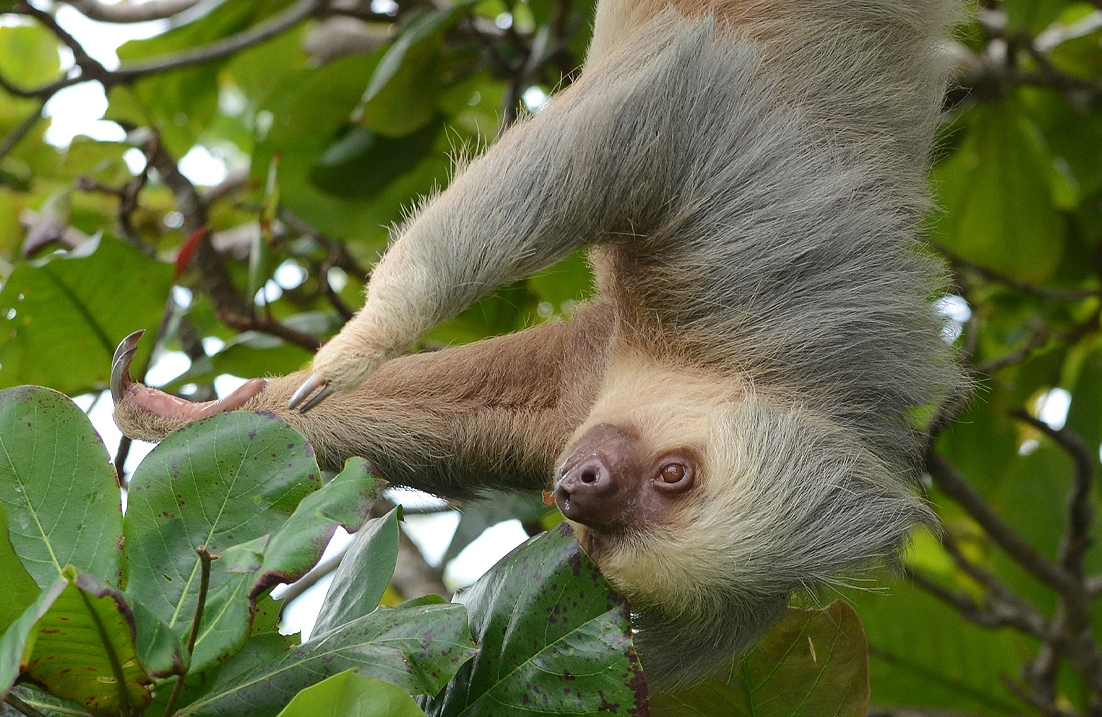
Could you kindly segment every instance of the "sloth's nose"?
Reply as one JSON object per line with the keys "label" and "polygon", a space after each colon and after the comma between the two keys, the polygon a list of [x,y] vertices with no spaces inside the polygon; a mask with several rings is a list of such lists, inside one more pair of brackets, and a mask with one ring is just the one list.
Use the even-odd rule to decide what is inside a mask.
{"label": "sloth's nose", "polygon": [[608,512],[602,509],[602,502],[615,491],[615,480],[606,463],[598,455],[573,466],[561,476],[554,492],[555,501],[565,517],[587,524],[588,519]]}

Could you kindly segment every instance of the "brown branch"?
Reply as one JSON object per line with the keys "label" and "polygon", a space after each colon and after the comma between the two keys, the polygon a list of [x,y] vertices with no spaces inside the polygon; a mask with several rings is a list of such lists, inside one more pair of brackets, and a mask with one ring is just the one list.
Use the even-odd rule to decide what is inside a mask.
{"label": "brown branch", "polygon": [[0,144],[0,159],[4,156],[18,144],[41,118],[41,114],[46,102],[44,100],[37,110],[29,115],[6,136]]}
{"label": "brown branch", "polygon": [[109,5],[93,0],[60,0],[90,19],[101,22],[121,24],[135,23],[166,19],[190,9],[198,4],[201,0],[150,0],[141,4],[125,3]]}
{"label": "brown branch", "polygon": [[947,259],[954,268],[964,269],[979,275],[983,279],[1002,284],[1021,293],[1045,299],[1060,301],[1078,301],[1102,295],[1102,288],[1092,289],[1074,289],[1070,290],[1039,287],[1013,278],[962,257],[943,247],[939,246],[937,250]]}
{"label": "brown branch", "polygon": [[[218,308],[236,315],[246,316],[251,314],[252,307],[239,292],[217,253],[212,247],[208,234],[200,242],[193,260],[197,268],[201,286]],[[197,231],[205,231],[207,226],[207,213],[205,204],[194,186],[180,171],[163,146],[159,144],[151,151],[147,150],[150,162],[174,196],[178,209],[184,217],[184,233],[188,237]]]}
{"label": "brown branch", "polygon": [[928,451],[926,461],[926,467],[936,486],[964,508],[1002,549],[1025,569],[1045,584],[1062,593],[1071,593],[1079,588],[1079,582],[1061,566],[1041,554],[1007,523],[998,514],[975,490],[951,463],[934,451]]}
{"label": "brown branch", "polygon": [[82,80],[98,80],[102,82],[110,73],[101,63],[89,55],[82,45],[58,24],[52,15],[32,6],[28,3],[23,2],[16,5],[12,12],[33,17],[41,23],[73,52],[75,65],[80,69],[80,76]]}
{"label": "brown branch", "polygon": [[144,76],[217,60],[227,57],[279,35],[326,8],[328,0],[301,0],[293,6],[279,15],[261,24],[237,34],[202,47],[146,62],[121,67],[110,73],[106,85],[127,83]]}
{"label": "brown branch", "polygon": [[1068,428],[1054,429],[1046,423],[1022,410],[1014,410],[1011,415],[1042,433],[1059,445],[1073,460],[1075,467],[1072,487],[1066,511],[1065,528],[1060,547],[1060,561],[1064,568],[1082,581],[1085,557],[1090,545],[1090,527],[1092,516],[1090,497],[1094,468],[1094,461],[1086,444],[1078,433]]}
{"label": "brown branch", "polygon": [[951,606],[965,619],[987,629],[999,629],[1005,627],[1011,627],[1041,639],[1046,639],[1049,635],[1048,627],[1042,619],[1039,624],[1036,619],[1037,613],[1031,609],[1027,611],[1019,610],[1000,601],[991,600],[985,605],[980,605],[966,593],[949,590],[927,577],[907,567],[903,572],[915,585]]}
{"label": "brown branch", "polygon": [[1006,675],[1002,675],[1001,678],[1004,685],[1014,696],[1038,710],[1046,717],[1081,717],[1078,712],[1064,710],[1027,690],[1018,685]]}
{"label": "brown branch", "polygon": [[240,314],[227,309],[220,308],[217,312],[219,319],[228,326],[239,332],[256,331],[267,333],[313,352],[320,348],[322,342],[319,337],[291,328],[268,316],[260,317],[248,314]]}

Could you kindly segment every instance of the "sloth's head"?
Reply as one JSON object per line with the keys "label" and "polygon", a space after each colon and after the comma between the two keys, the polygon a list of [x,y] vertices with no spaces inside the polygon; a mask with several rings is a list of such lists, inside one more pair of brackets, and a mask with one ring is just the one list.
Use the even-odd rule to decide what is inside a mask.
{"label": "sloth's head", "polygon": [[736,652],[762,633],[795,592],[831,582],[894,556],[912,525],[928,516],[900,476],[864,448],[850,432],[782,395],[758,395],[748,382],[740,385],[676,367],[626,367],[614,360],[599,401],[562,456],[554,497],[563,513],[574,525],[579,540],[613,585],[631,600],[634,610],[659,614],[662,624],[690,625],[712,636],[719,620],[728,647]]}

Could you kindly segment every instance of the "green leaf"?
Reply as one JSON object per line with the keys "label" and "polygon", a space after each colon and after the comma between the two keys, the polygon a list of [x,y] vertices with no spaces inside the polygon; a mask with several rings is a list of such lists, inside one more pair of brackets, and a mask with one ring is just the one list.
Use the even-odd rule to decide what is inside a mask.
{"label": "green leaf", "polygon": [[869,703],[868,651],[864,630],[853,608],[843,601],[837,601],[823,610],[804,610],[790,607],[788,616],[767,634],[749,654],[735,661],[726,673],[691,689],[653,692],[650,712],[656,717],[864,717]]}
{"label": "green leaf", "polygon": [[41,593],[39,586],[24,567],[11,542],[9,533],[7,512],[4,504],[0,501],[0,576],[3,576],[4,590],[0,592],[0,633],[6,630]]}
{"label": "green leaf", "polygon": [[415,603],[395,608],[381,607],[369,615],[312,638],[309,642],[266,660],[261,660],[249,649],[227,661],[216,683],[207,694],[180,712],[180,717],[208,716],[229,717],[247,712],[251,717],[269,717],[277,714],[299,691],[328,677],[353,669],[358,673],[386,681],[412,694],[437,694],[452,676],[476,651],[467,627],[465,610],[459,604],[427,605]]}
{"label": "green leaf", "polygon": [[378,605],[389,583],[397,561],[399,546],[399,508],[395,508],[384,517],[371,520],[359,531],[345,554],[323,601],[314,629],[318,633],[323,633],[371,613]]}
{"label": "green leaf", "polygon": [[1099,419],[1102,414],[1102,348],[1095,348],[1083,362],[1076,382],[1071,391],[1073,399],[1066,420],[1066,427],[1079,433],[1092,454],[1096,454],[1102,441],[1102,423]]}
{"label": "green leaf", "polygon": [[152,677],[161,678],[171,675],[181,675],[186,673],[190,660],[184,640],[140,602],[130,601],[136,632],[135,644],[141,664]]}
{"label": "green leaf", "polygon": [[14,663],[30,678],[55,696],[81,704],[83,708],[96,715],[127,714],[145,709],[151,699],[147,686],[152,682],[137,659],[133,614],[119,591],[101,583],[93,577],[69,568],[9,630],[0,643],[0,683],[5,691],[10,688],[9,674]]}
{"label": "green leaf", "polygon": [[50,587],[39,595],[7,629],[0,639],[0,698],[5,698],[19,676],[25,663],[24,655],[33,649],[37,633],[35,629],[37,622],[50,608],[59,596],[69,585],[69,580],[63,577],[59,577]]}
{"label": "green leaf", "polygon": [[[155,73],[134,82],[126,99],[113,93],[106,119],[134,121],[135,113],[149,118],[141,124],[150,124],[159,130],[162,141],[173,156],[180,158],[187,152],[214,117],[218,109],[219,73],[231,59],[224,58],[169,72]],[[119,47],[117,53],[124,67],[137,60],[161,56],[194,49],[245,30],[264,18],[290,5],[290,0],[237,0],[221,4],[199,19],[148,39],[132,40]]]}
{"label": "green leaf", "polygon": [[642,710],[646,702],[645,680],[631,640],[630,612],[625,600],[612,591],[565,525],[529,542],[502,560],[474,585],[456,598],[469,609],[471,626],[480,647],[479,655],[464,667],[441,695],[428,701],[426,713],[435,717],[461,715],[465,717],[507,715],[514,717],[548,714],[588,715],[604,711],[633,714]]}
{"label": "green leaf", "polygon": [[[124,524],[126,552],[130,568],[129,592],[180,635],[188,634],[200,583],[200,561],[195,549],[203,545],[213,556],[262,536],[278,534],[304,497],[320,486],[320,472],[310,447],[296,431],[269,415],[236,412],[193,423],[166,438],[141,464],[131,480],[128,509]],[[298,565],[281,565],[282,575],[264,570],[250,574],[232,573],[215,560],[211,572],[209,596],[191,667],[197,672],[240,647],[247,635],[253,602],[266,586],[302,576],[312,564],[305,550]],[[314,563],[324,547],[324,539],[316,537]]]}
{"label": "green leaf", "polygon": [[936,239],[963,257],[987,267],[1023,280],[1041,280],[1049,277],[1059,264],[1064,247],[1065,221],[1054,205],[1049,178],[1055,170],[1054,160],[1040,144],[1038,131],[1013,103],[1007,102],[997,106],[984,106],[972,117],[966,137],[956,151],[936,167],[933,174],[934,185],[945,211],[934,228]]}
{"label": "green leaf", "polygon": [[355,199],[332,194],[324,189],[340,182],[329,183],[335,165],[320,164],[322,157],[332,150],[327,162],[351,155],[359,145],[334,149],[356,125],[352,118],[361,98],[366,80],[377,65],[381,52],[366,56],[354,57],[292,74],[265,99],[263,108],[277,118],[266,137],[257,144],[252,163],[252,178],[258,183],[263,182],[268,163],[273,155],[280,154],[280,193],[286,206],[318,230],[336,237],[372,238],[382,250],[387,237],[384,227],[403,218],[403,210],[418,196],[448,182],[449,162],[445,154],[450,142],[438,132],[433,152],[412,170],[399,175],[368,201],[365,192],[374,192],[372,174],[391,171],[387,166],[393,161],[402,164],[408,160],[408,154],[394,157],[375,151],[361,155],[361,162],[351,165],[339,164],[345,171],[336,175],[351,180],[360,186]]}
{"label": "green leaf", "polygon": [[0,26],[0,75],[15,81],[21,89],[35,89],[57,78],[60,70],[60,58],[57,38],[44,27],[37,25],[20,25],[16,26]]}
{"label": "green leaf", "polygon": [[360,530],[369,517],[372,505],[386,483],[371,477],[369,464],[362,458],[355,457],[347,461],[344,470],[318,491],[303,499],[291,517],[273,536],[265,549],[262,571],[267,576],[279,576],[281,582],[291,582],[305,574],[320,558],[338,525],[353,533]]}
{"label": "green leaf", "polygon": [[320,717],[327,714],[336,717],[424,717],[424,713],[406,692],[388,683],[358,674],[351,670],[327,679],[300,692],[281,713],[279,717]]}
{"label": "green leaf", "polygon": [[106,449],[83,412],[64,395],[39,387],[21,387],[0,391],[0,501],[7,509],[11,543],[32,577],[43,590],[54,583],[68,564],[117,586],[122,580],[121,544],[122,521],[120,493]]}
{"label": "green leaf", "polygon": [[416,59],[435,44],[438,37],[469,7],[475,4],[478,0],[462,0],[449,8],[429,11],[412,21],[393,43],[379,62],[373,73],[361,100],[366,104],[371,102],[400,72],[409,61]]}
{"label": "green leaf", "polygon": [[1009,28],[1013,30],[1023,29],[1030,33],[1036,33],[1044,29],[1058,18],[1067,4],[1067,0],[1004,0],[1003,4],[1007,17]]}
{"label": "green leaf", "polygon": [[154,330],[159,326],[172,281],[173,266],[149,258],[112,237],[105,236],[97,241],[93,239],[67,254],[18,265],[0,291],[0,322],[5,322],[0,343],[0,387],[29,383],[48,385],[71,395],[108,386],[112,354],[123,337],[140,328]]}
{"label": "green leaf", "polygon": [[[441,132],[441,123],[433,122],[409,135],[390,139],[364,126],[353,126],[331,146],[327,148],[309,173],[311,183],[335,196],[356,199],[372,198],[387,188],[393,181],[417,168],[431,153]],[[364,171],[364,167],[371,167],[371,171]]]}

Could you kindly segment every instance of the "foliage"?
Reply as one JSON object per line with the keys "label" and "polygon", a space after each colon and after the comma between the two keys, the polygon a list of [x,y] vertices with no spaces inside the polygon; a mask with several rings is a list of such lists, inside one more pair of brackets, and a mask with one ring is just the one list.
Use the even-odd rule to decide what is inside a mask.
{"label": "foliage", "polygon": [[[158,337],[142,367],[168,350],[184,352],[192,364],[166,388],[204,397],[217,375],[258,376],[295,370],[358,306],[369,267],[417,197],[447,183],[451,154],[475,151],[521,114],[570,81],[583,56],[594,0],[498,0],[362,2],[232,0],[177,14],[186,3],[69,3],[90,16],[125,23],[166,7],[172,29],[120,47],[121,67],[105,67],[59,30],[46,2],[0,2],[0,389],[33,382],[73,395],[105,391],[110,353],[122,336],[144,326]],[[924,490],[941,518],[942,531],[918,533],[900,579],[882,592],[842,589],[868,635],[873,716],[944,710],[977,715],[1082,715],[1102,711],[1102,653],[1097,599],[1102,593],[1096,482],[1102,433],[1102,13],[1100,0],[982,0],[949,49],[960,83],[950,93],[932,185],[938,207],[928,223],[932,248],[952,269],[946,331],[977,380],[973,398],[949,401],[933,418]],[[370,678],[424,695],[429,712],[473,714],[495,690],[516,689],[483,673],[512,648],[503,641],[469,661],[466,611],[481,646],[497,628],[546,608],[536,592],[521,596],[504,577],[530,559],[552,566],[578,558],[554,535],[513,556],[458,606],[421,603],[379,610],[401,601],[391,558],[400,552],[397,515],[369,525],[348,564],[371,578],[333,592],[319,636],[295,648],[275,632],[270,587],[308,571],[333,525],[357,526],[367,515],[368,480],[356,465],[324,489],[308,452],[265,463],[232,487],[218,470],[175,471],[173,455],[212,467],[229,456],[259,456],[249,430],[301,446],[303,440],[268,418],[241,417],[194,428],[160,446],[131,478],[125,517],[108,453],[74,406],[55,394],[18,388],[1,394],[0,514],[0,627],[0,689],[24,675],[12,695],[43,710],[164,710],[181,671],[191,669],[173,708],[194,713],[299,710],[334,701],[353,714],[389,690]],[[568,316],[591,291],[584,257],[577,257],[501,290],[423,339],[426,347],[469,341]],[[800,673],[830,631],[817,617],[802,627],[787,622],[712,696],[739,714],[771,685],[753,677],[761,659]],[[58,90],[83,82],[101,84],[110,100],[107,115],[127,131],[111,141],[79,137],[62,150],[45,143],[42,107]],[[592,606],[563,635],[603,649],[622,705],[643,694],[631,681],[631,653],[612,599]],[[495,522],[517,516],[533,534],[555,522],[537,502],[493,500],[467,507],[448,560]],[[226,159],[230,171],[216,187],[197,186],[179,172],[180,159],[197,146]],[[49,665],[82,639],[97,647],[80,656],[92,684]],[[536,612],[484,612],[483,598],[507,594]],[[527,670],[558,648],[552,643],[515,654]],[[412,644],[426,669],[398,670]],[[801,693],[802,677],[775,688],[786,699]],[[451,641],[419,643],[417,633],[438,630]],[[768,650],[787,638],[795,651],[780,659]],[[223,499],[230,512],[220,516],[201,509]],[[415,709],[395,695],[393,715]],[[125,465],[127,442],[113,456]]]}

